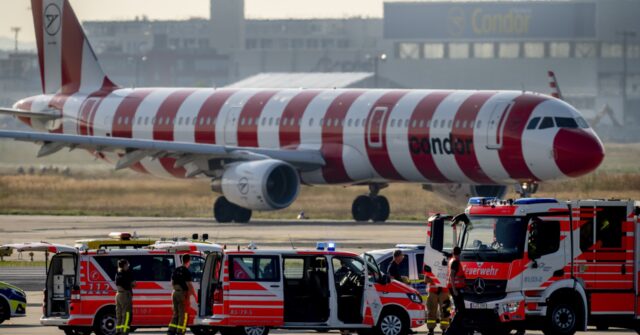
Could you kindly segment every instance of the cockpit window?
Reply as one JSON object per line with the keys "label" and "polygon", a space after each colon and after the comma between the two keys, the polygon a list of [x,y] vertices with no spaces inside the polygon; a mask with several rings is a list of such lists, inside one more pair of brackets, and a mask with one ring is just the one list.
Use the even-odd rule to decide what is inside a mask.
{"label": "cockpit window", "polygon": [[589,128],[589,125],[585,119],[581,117],[578,117],[576,120],[580,128]]}
{"label": "cockpit window", "polygon": [[578,128],[578,125],[575,119],[566,117],[556,117],[555,119],[556,123],[559,128],[569,128],[573,129]]}
{"label": "cockpit window", "polygon": [[534,118],[533,119],[532,118],[527,127],[528,130],[531,130],[536,129],[540,120],[539,116]]}
{"label": "cockpit window", "polygon": [[552,128],[554,127],[554,123],[553,118],[549,117],[545,117],[542,121],[539,127],[539,129],[545,129]]}

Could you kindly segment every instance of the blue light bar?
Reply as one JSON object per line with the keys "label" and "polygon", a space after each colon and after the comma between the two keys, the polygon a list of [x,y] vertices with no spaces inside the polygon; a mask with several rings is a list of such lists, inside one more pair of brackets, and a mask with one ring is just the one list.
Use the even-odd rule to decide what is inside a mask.
{"label": "blue light bar", "polygon": [[317,242],[316,246],[316,250],[320,251],[324,251],[326,247],[326,244],[323,242]]}
{"label": "blue light bar", "polygon": [[469,199],[468,204],[469,205],[483,205],[491,201],[494,201],[498,199],[495,197],[473,197]]}
{"label": "blue light bar", "polygon": [[327,248],[328,251],[335,251],[336,249],[336,244],[333,242],[329,242]]}
{"label": "blue light bar", "polygon": [[557,199],[551,198],[522,198],[514,201],[515,206],[516,205],[528,205],[537,204],[554,203],[558,203]]}

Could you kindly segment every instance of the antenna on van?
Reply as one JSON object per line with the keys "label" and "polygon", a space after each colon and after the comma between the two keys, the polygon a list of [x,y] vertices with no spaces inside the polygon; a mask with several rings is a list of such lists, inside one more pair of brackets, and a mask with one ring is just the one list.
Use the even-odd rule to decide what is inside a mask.
{"label": "antenna on van", "polygon": [[294,250],[296,249],[293,242],[291,237],[289,233],[288,237],[289,236],[290,243],[293,250]]}

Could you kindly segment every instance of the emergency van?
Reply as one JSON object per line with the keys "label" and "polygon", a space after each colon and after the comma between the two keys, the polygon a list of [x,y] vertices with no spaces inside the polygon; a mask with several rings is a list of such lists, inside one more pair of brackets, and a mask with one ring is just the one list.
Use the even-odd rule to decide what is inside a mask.
{"label": "emergency van", "polygon": [[[190,269],[193,275],[194,287],[198,289],[205,258],[208,253],[223,251],[219,245],[204,243],[177,242],[158,244],[149,249],[97,250],[80,251],[73,247],[42,242],[7,245],[20,251],[39,251],[54,254],[48,266],[44,292],[43,315],[40,320],[42,325],[58,327],[67,334],[89,334],[93,331],[98,335],[115,335],[115,298],[116,290],[115,279],[118,259],[127,259],[136,281],[134,290],[132,328],[165,327],[170,323],[172,314],[172,294],[171,275],[176,267],[181,265],[181,254],[191,254]],[[197,309],[197,304],[195,296],[188,311],[190,316],[187,324],[191,325]],[[195,335],[208,334],[208,329],[190,327]]]}
{"label": "emergency van", "polygon": [[0,282],[0,324],[7,320],[17,317],[22,317],[26,316],[26,306],[27,304],[25,292],[21,289],[8,283]]}
{"label": "emergency van", "polygon": [[415,289],[381,274],[373,258],[368,254],[363,258],[353,253],[336,251],[332,248],[322,247],[312,251],[288,250],[253,250],[212,253],[207,256],[200,293],[198,316],[195,321],[197,326],[209,327],[213,331],[220,330],[222,334],[247,335],[266,335],[270,328],[305,329],[324,331],[335,329],[347,329],[365,332],[372,330],[381,335],[405,335],[412,328],[422,326],[426,317],[421,297]]}
{"label": "emergency van", "polygon": [[493,198],[471,198],[465,212],[469,223],[452,224],[452,216],[436,215],[428,219],[424,274],[441,283],[447,283],[447,262],[453,247],[457,245],[462,249],[461,260],[466,276],[465,304],[467,309],[465,321],[470,328],[489,334],[501,334],[523,329],[540,329],[546,334],[569,335],[586,329],[587,325],[594,325],[601,330],[613,326],[639,330],[640,304],[638,281],[639,277],[639,203],[626,200],[578,200],[565,202],[544,198],[526,198],[515,200],[501,200]]}
{"label": "emergency van", "polygon": [[399,271],[400,275],[405,277],[409,280],[409,284],[418,291],[419,291],[424,301],[428,296],[426,283],[425,285],[423,268],[424,260],[424,245],[406,244],[396,244],[395,248],[387,249],[379,249],[366,252],[371,255],[376,261],[382,273],[386,274],[389,266],[393,259],[393,252],[400,249],[405,256],[403,260],[399,265]]}

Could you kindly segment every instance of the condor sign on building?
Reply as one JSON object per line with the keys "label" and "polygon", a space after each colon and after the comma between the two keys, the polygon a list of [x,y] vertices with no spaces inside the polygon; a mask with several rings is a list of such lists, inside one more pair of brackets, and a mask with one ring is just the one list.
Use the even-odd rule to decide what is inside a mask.
{"label": "condor sign on building", "polygon": [[[516,87],[548,93],[546,70],[553,69],[557,73],[565,95],[571,103],[587,113],[596,113],[607,103],[622,120],[624,94],[622,88],[624,82],[623,55],[627,55],[626,85],[627,119],[640,119],[633,111],[640,110],[640,23],[635,16],[640,12],[640,1],[613,0],[609,1],[471,1],[387,2],[384,6],[384,38],[391,57],[381,68],[381,75],[408,87],[435,87],[500,89],[506,87]],[[627,34],[626,44],[622,35]]]}

